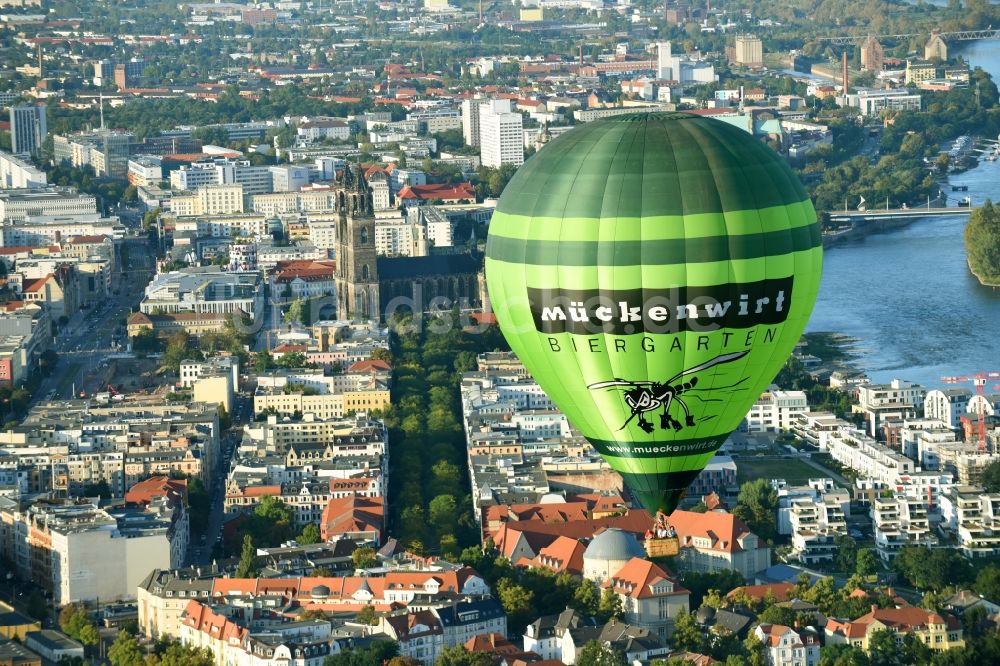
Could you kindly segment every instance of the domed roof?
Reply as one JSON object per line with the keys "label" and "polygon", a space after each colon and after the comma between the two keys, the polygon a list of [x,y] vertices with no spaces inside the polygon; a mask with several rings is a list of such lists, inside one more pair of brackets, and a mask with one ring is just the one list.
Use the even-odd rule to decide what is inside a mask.
{"label": "domed roof", "polygon": [[328,597],[330,593],[330,589],[324,585],[318,585],[311,589],[310,594],[313,597]]}
{"label": "domed roof", "polygon": [[585,550],[583,555],[584,559],[599,559],[611,561],[627,561],[634,557],[644,558],[646,554],[644,549],[633,535],[618,528],[609,528],[595,536]]}

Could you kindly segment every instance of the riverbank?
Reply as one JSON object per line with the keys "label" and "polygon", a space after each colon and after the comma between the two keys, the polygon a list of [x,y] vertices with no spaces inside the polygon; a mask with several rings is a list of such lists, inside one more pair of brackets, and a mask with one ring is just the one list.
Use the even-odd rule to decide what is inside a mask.
{"label": "riverbank", "polygon": [[811,374],[818,377],[828,377],[835,372],[846,378],[865,374],[856,364],[860,354],[857,345],[862,341],[856,337],[833,331],[814,331],[803,334],[797,354]]}
{"label": "riverbank", "polygon": [[975,277],[981,286],[992,288],[1000,288],[1000,282],[992,282],[988,281],[974,270],[967,258],[967,262],[970,273]]}

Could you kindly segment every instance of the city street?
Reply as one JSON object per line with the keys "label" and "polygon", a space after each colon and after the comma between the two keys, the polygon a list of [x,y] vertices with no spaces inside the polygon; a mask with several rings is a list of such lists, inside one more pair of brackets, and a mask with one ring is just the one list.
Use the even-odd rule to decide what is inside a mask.
{"label": "city street", "polygon": [[126,338],[124,332],[116,338],[115,329],[123,325],[129,314],[142,298],[143,291],[153,274],[155,265],[147,243],[129,239],[124,242],[123,263],[121,273],[113,279],[111,297],[105,302],[78,312],[59,332],[54,341],[54,349],[59,355],[59,364],[54,373],[41,382],[34,398],[38,400],[70,398],[74,390],[83,390],[90,394],[101,389],[96,371],[107,354],[118,351],[111,346],[116,339],[124,349]]}

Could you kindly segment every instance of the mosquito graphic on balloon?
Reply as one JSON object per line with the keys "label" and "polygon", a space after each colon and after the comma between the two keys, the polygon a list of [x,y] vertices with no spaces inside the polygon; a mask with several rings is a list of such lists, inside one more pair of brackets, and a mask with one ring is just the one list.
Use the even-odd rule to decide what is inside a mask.
{"label": "mosquito graphic on balloon", "polygon": [[[680,384],[673,384],[679,380],[724,363],[729,363],[745,357],[748,351],[740,351],[721,355],[690,368],[683,370],[664,382],[652,381],[633,381],[618,379],[588,385],[588,389],[593,390],[626,387],[624,395],[626,402],[633,411],[618,430],[623,430],[632,420],[638,417],[638,427],[649,434],[654,431],[654,424],[646,419],[644,414],[663,408],[660,417],[660,428],[666,430],[671,428],[678,433],[686,427],[694,427],[697,423],[695,417],[686,401],[681,395],[697,390],[698,378],[694,377]],[[683,410],[685,420],[683,424],[672,416],[671,409],[676,404]],[[738,389],[748,378],[744,377],[736,383],[726,387],[712,387],[716,392],[723,388]],[[702,401],[720,402],[719,398],[710,399],[698,397]]]}

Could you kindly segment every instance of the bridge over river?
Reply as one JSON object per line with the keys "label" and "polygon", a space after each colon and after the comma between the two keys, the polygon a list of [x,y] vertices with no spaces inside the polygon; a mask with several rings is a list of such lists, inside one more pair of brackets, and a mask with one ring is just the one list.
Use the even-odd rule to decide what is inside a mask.
{"label": "bridge over river", "polygon": [[845,222],[853,225],[859,222],[883,221],[916,218],[921,217],[949,215],[961,215],[968,216],[976,208],[967,206],[958,207],[925,207],[878,209],[859,211],[828,211],[831,222]]}

